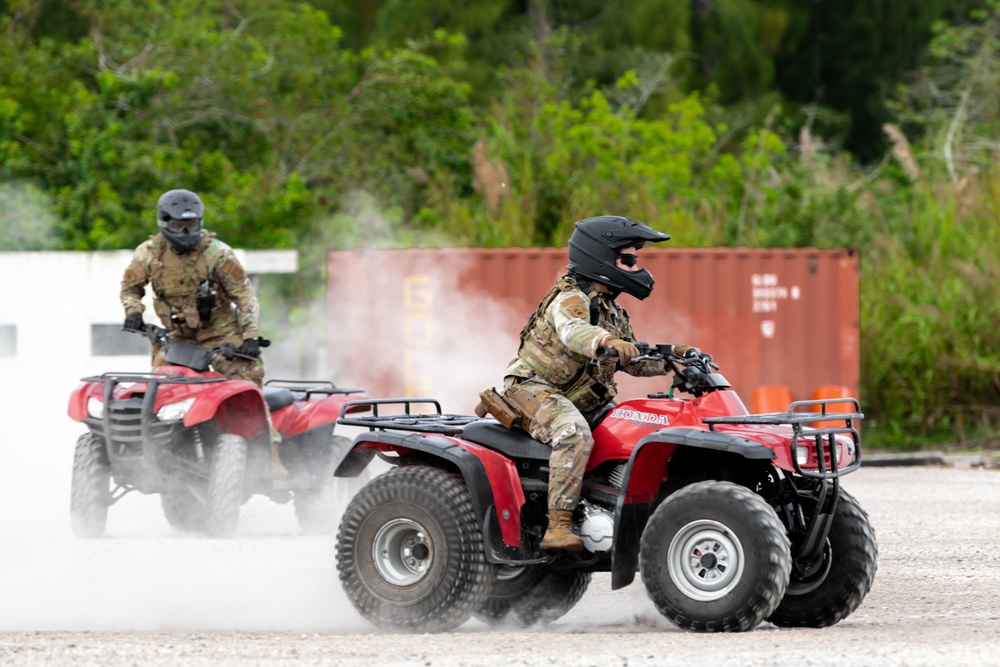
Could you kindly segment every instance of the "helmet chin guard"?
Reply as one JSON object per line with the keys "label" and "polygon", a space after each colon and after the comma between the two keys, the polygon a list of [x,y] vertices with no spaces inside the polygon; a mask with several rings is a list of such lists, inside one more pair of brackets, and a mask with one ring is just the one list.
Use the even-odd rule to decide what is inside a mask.
{"label": "helmet chin guard", "polygon": [[624,247],[634,246],[641,249],[647,242],[662,242],[670,239],[669,235],[656,231],[642,223],[622,216],[599,216],[578,221],[569,241],[569,271],[573,273],[608,286],[616,295],[623,291],[641,300],[649,296],[655,281],[651,273],[645,269],[633,272],[623,270],[616,265],[617,250]]}

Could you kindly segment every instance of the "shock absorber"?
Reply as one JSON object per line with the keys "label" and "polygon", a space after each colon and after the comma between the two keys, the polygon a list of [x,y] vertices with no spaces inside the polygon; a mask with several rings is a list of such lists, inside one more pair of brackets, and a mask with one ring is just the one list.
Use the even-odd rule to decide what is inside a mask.
{"label": "shock absorber", "polygon": [[201,464],[205,459],[203,442],[200,431],[201,429],[200,425],[192,427],[192,440],[197,461]]}

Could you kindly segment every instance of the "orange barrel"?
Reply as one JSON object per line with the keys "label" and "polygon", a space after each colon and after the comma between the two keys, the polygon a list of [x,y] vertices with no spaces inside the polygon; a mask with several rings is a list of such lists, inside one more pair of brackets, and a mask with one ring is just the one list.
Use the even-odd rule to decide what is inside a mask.
{"label": "orange barrel", "polygon": [[751,412],[755,414],[781,412],[786,412],[793,399],[791,390],[787,386],[781,385],[759,385],[751,392]]}
{"label": "orange barrel", "polygon": [[[843,385],[822,385],[814,390],[812,396],[812,400],[824,400],[851,397],[850,391],[848,387]],[[827,414],[840,412],[847,413],[852,413],[855,409],[854,404],[850,402],[827,404]],[[809,424],[810,427],[817,428],[844,427],[844,422],[840,420],[837,421],[822,421]],[[814,412],[821,412],[821,406],[817,405],[812,407]]]}

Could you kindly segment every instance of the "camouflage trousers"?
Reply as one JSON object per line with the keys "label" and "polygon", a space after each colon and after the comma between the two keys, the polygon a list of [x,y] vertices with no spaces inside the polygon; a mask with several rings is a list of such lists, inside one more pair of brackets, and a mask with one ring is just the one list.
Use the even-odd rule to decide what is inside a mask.
{"label": "camouflage trousers", "polygon": [[551,384],[536,378],[524,379],[509,375],[505,380],[505,398],[522,412],[523,417],[522,424],[532,437],[553,447],[549,462],[548,509],[574,510],[579,502],[584,474],[594,443],[589,424],[577,407]]}

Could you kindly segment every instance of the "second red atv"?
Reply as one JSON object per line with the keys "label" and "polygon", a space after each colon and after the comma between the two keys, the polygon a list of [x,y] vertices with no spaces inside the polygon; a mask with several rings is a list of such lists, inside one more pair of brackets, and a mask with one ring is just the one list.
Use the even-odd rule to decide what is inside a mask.
{"label": "second red atv", "polygon": [[[253,494],[262,494],[282,503],[293,499],[298,520],[305,532],[334,532],[337,486],[332,467],[350,447],[350,440],[332,432],[346,402],[365,398],[362,389],[339,388],[326,381],[269,381],[262,390],[253,382],[229,379],[209,368],[214,355],[239,355],[232,345],[207,350],[189,343],[171,343],[164,329],[146,324],[144,335],[165,345],[165,364],[150,372],[111,372],[83,379],[69,399],[69,416],[89,429],[76,442],[71,487],[71,524],[77,537],[98,537],[104,533],[109,507],[131,491],[161,495],[164,516],[173,527],[217,537],[231,537],[237,530],[240,508]],[[283,439],[279,447],[280,459],[288,473],[284,479],[275,476],[266,407]],[[365,410],[357,402],[351,410]]]}
{"label": "second red atv", "polygon": [[[841,488],[840,477],[860,467],[859,404],[855,399],[793,402],[784,413],[751,415],[708,356],[676,357],[664,346],[642,346],[644,359],[662,359],[674,372],[671,390],[610,406],[592,421],[595,442],[573,521],[586,546],[580,554],[547,554],[538,548],[547,523],[548,446],[491,419],[444,414],[434,399],[395,399],[346,404],[340,423],[367,427],[337,465],[337,476],[355,476],[376,456],[396,466],[364,486],[345,511],[337,537],[337,559],[342,585],[357,610],[374,624],[394,629],[441,631],[457,627],[474,615],[485,622],[527,626],[551,622],[568,612],[583,596],[594,572],[609,572],[614,590],[632,583],[637,571],[658,611],[679,627],[700,631],[747,631],[766,620],[780,627],[821,627],[835,624],[855,611],[869,591],[876,571],[877,545],[868,517],[855,498]],[[414,412],[420,404],[436,409],[431,415]],[[364,416],[346,414],[359,406],[372,414]]]}

